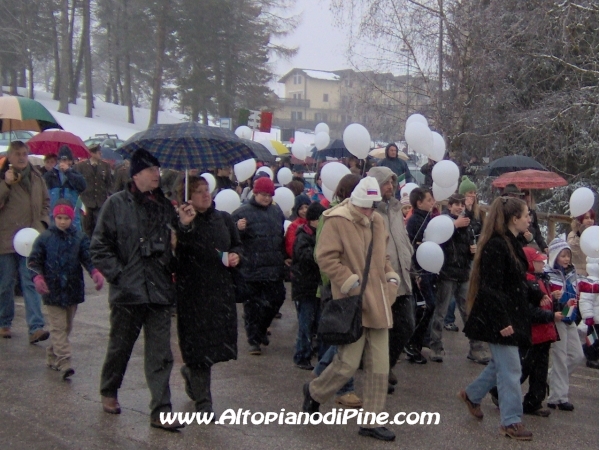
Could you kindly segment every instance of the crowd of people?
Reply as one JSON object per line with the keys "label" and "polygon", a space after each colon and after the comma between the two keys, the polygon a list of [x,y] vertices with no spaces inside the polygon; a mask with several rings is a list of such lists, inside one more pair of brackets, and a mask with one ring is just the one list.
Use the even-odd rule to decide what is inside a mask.
{"label": "crowd of people", "polygon": [[[598,261],[585,258],[578,246],[581,233],[596,222],[593,210],[575,219],[567,239],[556,238],[546,245],[529,192],[509,184],[484,212],[477,198],[477,184],[463,175],[456,191],[446,202],[437,202],[426,183],[402,197],[400,187],[414,180],[395,143],[387,145],[384,160],[367,170],[350,161],[351,173],[341,179],[330,201],[323,194],[319,167],[313,187],[303,179],[303,166],[292,166],[295,203],[286,232],[284,211],[273,201],[275,184],[269,175],[258,171],[244,186],[233,181],[230,167],[214,168],[218,188],[210,193],[209,182],[192,170],[187,180],[189,199],[182,198],[184,177],[178,172],[160,170],[159,161],[144,149],[137,150],[126,164],[114,171],[103,161],[98,147],[90,148],[90,158],[75,164],[71,150],[64,145],[57,155],[48,155],[41,170],[28,163],[28,145],[14,140],[0,171],[0,337],[11,338],[16,280],[23,291],[30,344],[47,340],[46,365],[66,380],[75,374],[69,337],[78,305],[84,301],[84,268],[100,291],[109,282],[110,329],[100,388],[103,410],[111,414],[121,413],[118,395],[134,344],[144,329],[144,365],[150,394],[150,425],[172,431],[184,425],[159,421],[160,413],[172,411],[169,379],[173,364],[170,343],[172,315],[175,310],[185,390],[199,412],[212,414],[211,369],[214,364],[238,358],[237,303],[242,303],[248,353],[262,356],[270,342],[270,327],[286,297],[286,280],[291,281],[291,298],[297,310],[298,330],[292,361],[299,369],[312,371],[314,378],[302,387],[304,413],[317,413],[321,404],[334,397],[337,404],[376,414],[385,410],[386,399],[398,382],[393,369],[403,351],[411,364],[444,363],[443,330],[460,331],[453,318],[457,307],[470,345],[467,359],[485,366],[480,376],[457,394],[474,417],[482,420],[481,401],[489,393],[500,409],[501,433],[516,439],[531,440],[532,434],[522,424],[523,413],[547,418],[551,411],[542,406],[548,390],[547,408],[573,412],[574,406],[569,400],[569,376],[585,359],[589,367],[598,368],[598,343],[580,339],[598,334]],[[355,296],[359,298],[360,334],[339,344],[319,332],[326,304]],[[444,262],[439,274],[423,270],[416,257],[429,221],[443,213],[455,224],[451,238],[443,244]],[[236,189],[244,202],[232,215],[215,209],[214,196],[221,189]],[[29,258],[17,254],[12,239],[19,230],[30,227],[40,232]],[[376,424],[363,424],[358,434],[389,441],[396,437],[392,431]],[[354,375],[362,367],[365,381],[362,396],[355,391]],[[523,399],[520,385],[528,378],[530,388]]]}

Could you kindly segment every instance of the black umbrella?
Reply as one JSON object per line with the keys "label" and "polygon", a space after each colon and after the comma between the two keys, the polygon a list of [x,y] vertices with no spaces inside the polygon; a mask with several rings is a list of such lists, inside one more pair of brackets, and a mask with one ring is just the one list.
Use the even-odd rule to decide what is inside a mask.
{"label": "black umbrella", "polygon": [[276,158],[265,146],[255,141],[243,139],[243,141],[252,151],[256,156],[257,161],[268,162],[266,163],[271,163],[275,162]]}
{"label": "black umbrella", "polygon": [[549,170],[531,157],[520,155],[510,155],[495,160],[487,166],[481,170],[478,174],[493,176],[499,176],[505,173],[531,169],[545,171]]}
{"label": "black umbrella", "polygon": [[331,139],[329,144],[325,149],[317,150],[315,146],[311,151],[311,154],[314,159],[324,159],[327,157],[337,158],[339,159],[345,157],[345,158],[353,156],[348,150],[344,144],[343,140],[339,139]]}

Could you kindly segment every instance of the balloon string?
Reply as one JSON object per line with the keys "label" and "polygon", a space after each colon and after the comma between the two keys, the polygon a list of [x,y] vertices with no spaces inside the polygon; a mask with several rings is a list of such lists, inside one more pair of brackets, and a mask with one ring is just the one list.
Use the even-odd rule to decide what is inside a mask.
{"label": "balloon string", "polygon": [[427,220],[427,219],[431,213],[431,210],[427,212],[427,214],[420,227],[415,235],[414,239],[412,240],[411,244],[414,248],[415,241],[421,230],[425,224]]}

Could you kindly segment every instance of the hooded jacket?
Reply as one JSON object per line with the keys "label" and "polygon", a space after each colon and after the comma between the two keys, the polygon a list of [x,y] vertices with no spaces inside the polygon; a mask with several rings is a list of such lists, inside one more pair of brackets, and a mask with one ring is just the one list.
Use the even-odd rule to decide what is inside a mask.
{"label": "hooded jacket", "polygon": [[[321,270],[330,278],[333,300],[360,294],[361,286],[350,289],[357,281],[362,282],[369,244],[373,235],[373,248],[368,280],[362,300],[362,319],[364,327],[378,329],[390,329],[393,325],[391,307],[397,296],[397,286],[389,282],[390,278],[399,280],[399,275],[394,272],[387,255],[387,241],[389,237],[382,216],[374,213],[370,218],[360,213],[351,203],[348,198],[337,206],[323,213],[323,225],[316,250],[317,262]],[[371,221],[373,221],[373,233],[371,233]]]}
{"label": "hooded jacket", "polygon": [[386,157],[377,166],[384,167],[388,167],[397,175],[399,179],[404,178],[404,182],[407,183],[414,182],[414,178],[411,173],[406,162],[398,157],[392,158],[389,155],[389,148],[397,145],[391,143],[386,146],[385,153]]}

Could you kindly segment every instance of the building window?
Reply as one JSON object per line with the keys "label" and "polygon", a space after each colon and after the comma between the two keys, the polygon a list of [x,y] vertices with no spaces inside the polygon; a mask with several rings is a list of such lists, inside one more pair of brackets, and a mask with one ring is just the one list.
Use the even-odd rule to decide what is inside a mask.
{"label": "building window", "polygon": [[346,80],[345,78],[345,86],[350,88],[354,86],[353,85],[352,80],[351,80],[347,78]]}
{"label": "building window", "polygon": [[291,114],[291,120],[302,120],[302,112],[300,111],[292,111]]}
{"label": "building window", "polygon": [[352,122],[352,119],[350,115],[341,115],[340,118],[342,123],[348,123]]}
{"label": "building window", "polygon": [[315,121],[324,122],[326,122],[328,117],[326,113],[315,113],[314,118]]}
{"label": "building window", "polygon": [[302,99],[302,93],[294,93],[293,95],[293,99]]}
{"label": "building window", "polygon": [[302,76],[299,74],[295,74],[293,78],[293,84],[301,84],[302,82]]}
{"label": "building window", "polygon": [[386,90],[391,91],[389,90],[393,90],[395,86],[394,87],[394,82],[395,81],[387,79],[389,80],[386,80]]}
{"label": "building window", "polygon": [[329,97],[328,94],[323,94],[323,102],[327,102],[329,101]]}

